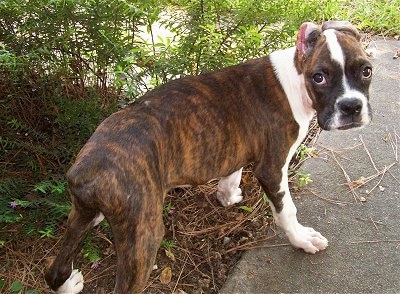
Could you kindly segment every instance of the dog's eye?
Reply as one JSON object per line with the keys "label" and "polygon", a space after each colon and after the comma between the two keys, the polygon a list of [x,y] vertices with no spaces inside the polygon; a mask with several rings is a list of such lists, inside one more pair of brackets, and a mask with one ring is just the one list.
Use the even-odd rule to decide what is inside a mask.
{"label": "dog's eye", "polygon": [[362,71],[362,77],[363,79],[367,79],[371,78],[372,74],[372,68],[367,66],[368,67],[365,67]]}
{"label": "dog's eye", "polygon": [[326,81],[324,75],[320,73],[317,73],[313,75],[313,80],[316,84],[321,85],[327,84],[326,83]]}

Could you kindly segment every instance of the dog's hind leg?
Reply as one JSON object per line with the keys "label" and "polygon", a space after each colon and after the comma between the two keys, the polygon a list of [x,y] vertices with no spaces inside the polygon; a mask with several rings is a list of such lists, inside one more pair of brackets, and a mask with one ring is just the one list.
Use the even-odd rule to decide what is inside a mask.
{"label": "dog's hind leg", "polygon": [[243,167],[237,171],[226,177],[220,178],[218,185],[217,198],[224,207],[229,206],[240,202],[243,198],[241,189],[239,187],[241,179]]}
{"label": "dog's hind leg", "polygon": [[45,278],[49,287],[59,293],[71,293],[69,294],[79,293],[83,288],[83,275],[77,270],[73,270],[72,267],[73,261],[79,249],[81,244],[89,230],[100,222],[103,216],[100,212],[86,206],[76,197],[72,194],[72,209],[69,215],[67,223],[67,229],[64,235],[62,245],[59,254],[45,274]]}
{"label": "dog's hind leg", "polygon": [[105,213],[112,230],[117,258],[116,277],[116,283],[114,293],[118,294],[137,293],[141,292],[144,288],[154,266],[156,255],[164,235],[164,227],[162,219],[162,198],[159,193],[147,193],[138,197],[133,196],[122,203],[121,208],[117,208],[118,211],[113,211],[109,214]]}

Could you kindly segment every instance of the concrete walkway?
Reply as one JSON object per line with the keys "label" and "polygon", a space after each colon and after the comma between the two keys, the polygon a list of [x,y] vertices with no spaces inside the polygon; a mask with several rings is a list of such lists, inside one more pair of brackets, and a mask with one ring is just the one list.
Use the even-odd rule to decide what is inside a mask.
{"label": "concrete walkway", "polygon": [[[322,233],[329,241],[328,249],[313,256],[287,246],[256,249],[246,252],[219,293],[400,293],[400,88],[400,58],[393,60],[393,55],[400,47],[400,41],[378,39],[370,45],[375,52],[371,61],[374,66],[374,75],[371,93],[371,102],[374,118],[370,125],[360,130],[322,132],[316,146],[319,151],[319,157],[310,159],[302,166],[302,170],[309,172],[313,181],[303,195],[296,195],[295,203],[298,209],[298,219],[304,225],[311,226]],[[278,230],[279,235],[266,245],[289,243],[283,233]],[[352,193],[346,184],[346,176],[354,183],[366,183]]]}

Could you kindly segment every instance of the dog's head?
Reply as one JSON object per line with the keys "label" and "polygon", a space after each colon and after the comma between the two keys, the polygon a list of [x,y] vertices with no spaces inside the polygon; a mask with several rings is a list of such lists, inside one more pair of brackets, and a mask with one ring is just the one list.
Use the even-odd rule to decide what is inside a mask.
{"label": "dog's head", "polygon": [[361,46],[359,31],[348,22],[344,21],[330,21],[325,23],[320,27],[312,23],[304,23],[300,28],[297,39],[296,48],[296,66],[298,71],[304,75],[306,89],[312,101],[312,105],[316,109],[318,122],[321,128],[326,130],[345,129],[364,126],[370,122],[372,117],[369,101],[369,90],[372,74],[372,66],[368,60]]}

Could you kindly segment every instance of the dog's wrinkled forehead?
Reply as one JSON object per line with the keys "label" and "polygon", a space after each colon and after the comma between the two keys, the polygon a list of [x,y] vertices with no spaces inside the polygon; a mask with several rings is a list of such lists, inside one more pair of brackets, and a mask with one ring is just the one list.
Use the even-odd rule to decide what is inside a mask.
{"label": "dog's wrinkled forehead", "polygon": [[325,36],[328,49],[330,53],[331,59],[337,62],[341,67],[342,68],[344,68],[345,63],[344,56],[342,48],[342,46],[339,42],[337,35],[336,36],[337,31],[333,29],[329,29],[323,32],[324,37]]}
{"label": "dog's wrinkled forehead", "polygon": [[322,27],[322,35],[325,36],[325,41],[331,56],[331,59],[335,61],[343,68],[345,67],[345,56],[355,54],[360,54],[362,50],[359,42],[360,36],[358,30],[347,21],[330,21],[324,23]]}
{"label": "dog's wrinkled forehead", "polygon": [[[303,23],[300,28],[297,38],[296,46],[297,50],[297,57],[300,62],[306,60],[309,56],[313,54],[315,48],[324,49],[328,49],[333,55],[333,59],[343,65],[343,59],[340,57],[347,54],[351,54],[351,50],[346,50],[346,54],[339,48],[357,48],[355,54],[359,54],[360,43],[359,45],[360,36],[358,31],[349,21],[327,21],[321,27],[313,23],[309,22]],[[321,43],[327,42],[328,46],[324,46]]]}

